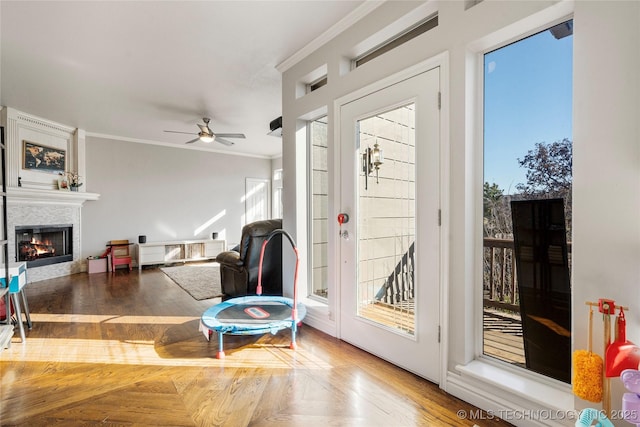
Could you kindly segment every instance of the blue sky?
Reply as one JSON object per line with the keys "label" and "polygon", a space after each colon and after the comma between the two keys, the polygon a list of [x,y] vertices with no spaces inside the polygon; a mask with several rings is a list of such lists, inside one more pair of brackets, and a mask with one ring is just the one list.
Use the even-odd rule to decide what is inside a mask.
{"label": "blue sky", "polygon": [[522,158],[538,142],[550,143],[567,138],[572,139],[572,76],[573,36],[567,36],[557,41],[549,31],[545,31],[485,55],[484,168],[484,181],[498,184],[505,194],[513,193],[517,184],[526,182],[526,169],[519,166],[517,159]]}

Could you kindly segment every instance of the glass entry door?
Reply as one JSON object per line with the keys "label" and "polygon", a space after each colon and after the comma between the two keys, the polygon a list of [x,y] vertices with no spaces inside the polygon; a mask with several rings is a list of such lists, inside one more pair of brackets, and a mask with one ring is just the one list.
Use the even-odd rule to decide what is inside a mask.
{"label": "glass entry door", "polygon": [[439,334],[439,226],[438,222],[439,200],[439,69],[435,68],[340,106],[341,182],[341,209],[350,219],[340,227],[340,334],[342,339],[433,381],[439,382],[440,357]]}

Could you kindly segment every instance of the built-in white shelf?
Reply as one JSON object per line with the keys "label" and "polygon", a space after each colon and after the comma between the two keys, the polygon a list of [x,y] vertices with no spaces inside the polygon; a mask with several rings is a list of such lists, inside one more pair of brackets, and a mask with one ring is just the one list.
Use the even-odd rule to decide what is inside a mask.
{"label": "built-in white shelf", "polygon": [[155,265],[173,263],[196,261],[201,261],[215,259],[218,254],[226,250],[226,240],[202,239],[204,240],[190,240],[172,241],[154,242],[138,244],[138,268],[141,269],[143,265]]}

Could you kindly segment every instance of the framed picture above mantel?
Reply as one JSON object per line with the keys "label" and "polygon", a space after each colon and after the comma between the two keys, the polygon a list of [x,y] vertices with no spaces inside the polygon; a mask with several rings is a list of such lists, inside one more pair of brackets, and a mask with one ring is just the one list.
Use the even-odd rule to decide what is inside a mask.
{"label": "framed picture above mantel", "polygon": [[36,143],[23,140],[23,170],[37,171],[57,174],[65,172],[66,158],[66,150],[49,147]]}

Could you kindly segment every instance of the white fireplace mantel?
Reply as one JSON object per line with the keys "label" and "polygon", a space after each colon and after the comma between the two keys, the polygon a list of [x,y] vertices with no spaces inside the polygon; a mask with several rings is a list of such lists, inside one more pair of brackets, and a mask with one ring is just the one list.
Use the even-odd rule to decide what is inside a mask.
{"label": "white fireplace mantel", "polygon": [[[82,179],[82,190],[89,188],[90,184],[86,178],[85,150],[86,150],[85,131],[6,107],[0,107],[0,122],[5,128],[6,160],[6,175],[7,241],[16,242],[16,227],[58,224],[71,224],[72,230],[73,261],[71,261],[29,268],[28,281],[33,282],[82,272],[83,262],[81,258],[82,208],[85,202],[99,200],[100,194],[81,191],[76,192],[58,189],[58,180],[56,175],[30,169],[24,167],[25,147],[28,142],[60,150],[65,153],[64,171],[77,173]],[[9,259],[16,259],[17,246],[12,243],[9,247]]]}
{"label": "white fireplace mantel", "polygon": [[79,192],[56,190],[35,189],[18,187],[9,187],[7,190],[7,203],[10,204],[51,205],[68,205],[81,207],[87,201],[95,201],[99,199],[100,194],[87,192]]}

